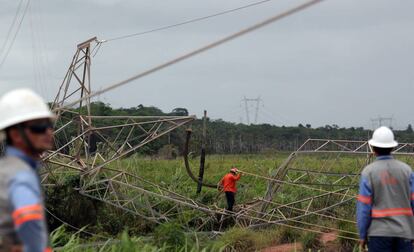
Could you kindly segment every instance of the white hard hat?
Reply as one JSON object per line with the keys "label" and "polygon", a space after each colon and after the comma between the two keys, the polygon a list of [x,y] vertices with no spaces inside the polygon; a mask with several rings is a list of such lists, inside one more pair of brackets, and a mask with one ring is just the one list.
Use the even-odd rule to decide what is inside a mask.
{"label": "white hard hat", "polygon": [[19,124],[23,122],[37,119],[48,118],[54,118],[54,114],[50,110],[43,99],[38,95],[31,90],[25,88],[23,89],[16,89],[9,92],[0,97],[0,130],[4,130],[8,127]]}
{"label": "white hard hat", "polygon": [[367,142],[372,146],[382,148],[392,148],[397,146],[398,144],[394,139],[394,135],[392,131],[388,127],[382,126],[381,126],[374,131],[372,138]]}

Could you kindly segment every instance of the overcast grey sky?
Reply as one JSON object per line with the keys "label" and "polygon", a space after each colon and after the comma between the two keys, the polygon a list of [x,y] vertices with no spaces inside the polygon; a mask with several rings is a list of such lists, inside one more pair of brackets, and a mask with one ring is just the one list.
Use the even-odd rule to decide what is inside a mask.
{"label": "overcast grey sky", "polygon": [[[205,108],[211,117],[237,122],[246,122],[245,108],[241,101],[244,95],[249,98],[262,97],[263,103],[259,109],[259,121],[279,125],[310,124],[314,127],[332,124],[348,127],[355,126],[372,127],[370,119],[380,116],[394,118],[393,123],[394,128],[404,128],[413,121],[412,96],[414,92],[413,58],[414,54],[414,1],[404,0],[326,0],[320,4],[221,46],[98,97],[102,101],[117,107],[130,107],[140,104],[156,106],[167,112],[176,107],[183,107],[200,117]],[[4,64],[0,69],[0,93],[22,85],[32,87],[48,100],[52,100],[75,52],[77,44],[95,35],[100,39],[106,39],[177,23],[252,3],[256,0],[211,0],[207,1],[175,0],[32,0],[15,42]],[[269,2],[233,13],[170,29],[127,39],[105,43],[93,59],[92,74],[92,87],[96,90],[138,73],[272,16],[305,1],[301,0],[274,0]],[[0,0],[0,50],[4,42],[20,0]],[[250,118],[254,118],[255,104],[251,103]]]}

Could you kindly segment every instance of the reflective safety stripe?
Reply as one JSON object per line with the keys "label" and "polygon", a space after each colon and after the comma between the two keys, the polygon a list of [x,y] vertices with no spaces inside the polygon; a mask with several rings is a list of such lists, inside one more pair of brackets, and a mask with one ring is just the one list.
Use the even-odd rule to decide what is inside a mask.
{"label": "reflective safety stripe", "polygon": [[35,205],[31,205],[23,207],[22,207],[16,210],[12,213],[12,217],[15,218],[16,218],[20,215],[30,212],[41,211],[43,210],[42,206],[39,204],[33,204]]}
{"label": "reflective safety stripe", "polygon": [[398,216],[402,216],[400,215],[409,216],[413,216],[413,210],[410,208],[388,208],[386,209],[372,209],[372,217],[381,217]]}
{"label": "reflective safety stripe", "polygon": [[365,204],[371,205],[372,202],[372,198],[370,196],[366,196],[359,194],[357,198],[357,200]]}
{"label": "reflective safety stripe", "polygon": [[43,214],[28,214],[24,216],[19,218],[20,219],[15,220],[15,223],[16,227],[17,227],[24,223],[28,221],[39,220],[43,220]]}
{"label": "reflective safety stripe", "polygon": [[15,226],[18,226],[28,221],[36,220],[40,220],[44,219],[43,208],[40,204],[33,204],[35,205],[31,205],[23,207],[22,207],[14,211],[12,215],[14,222]]}

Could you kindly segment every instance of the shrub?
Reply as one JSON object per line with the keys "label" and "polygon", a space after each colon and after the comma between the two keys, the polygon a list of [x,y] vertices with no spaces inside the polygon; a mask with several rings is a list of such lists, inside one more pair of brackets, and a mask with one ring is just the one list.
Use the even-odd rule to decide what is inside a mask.
{"label": "shrub", "polygon": [[303,232],[300,238],[300,240],[303,246],[303,248],[313,250],[313,249],[317,249],[319,248],[321,244],[320,243],[318,234],[311,232]]}
{"label": "shrub", "polygon": [[158,245],[165,244],[169,246],[177,248],[178,247],[183,247],[186,242],[186,238],[183,230],[181,225],[178,224],[173,222],[167,222],[169,223],[164,223],[155,228],[154,235],[154,239],[157,244]]}
{"label": "shrub", "polygon": [[255,249],[255,245],[256,241],[255,234],[254,232],[248,229],[236,228],[234,228],[224,233],[220,240],[226,247],[225,251],[254,251]]}
{"label": "shrub", "polygon": [[293,228],[287,227],[282,227],[278,230],[279,236],[279,242],[283,244],[284,243],[292,243],[300,239],[300,232],[297,230]]}

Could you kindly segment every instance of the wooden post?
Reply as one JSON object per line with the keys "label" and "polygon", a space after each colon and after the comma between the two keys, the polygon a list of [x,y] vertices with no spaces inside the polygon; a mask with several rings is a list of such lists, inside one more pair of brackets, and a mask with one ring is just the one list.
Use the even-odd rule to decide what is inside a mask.
{"label": "wooden post", "polygon": [[198,184],[196,193],[199,194],[200,194],[203,182],[204,170],[205,161],[205,157],[206,151],[205,152],[206,142],[206,126],[207,116],[207,112],[208,111],[204,110],[203,125],[203,133],[201,149],[200,164],[199,171]]}

